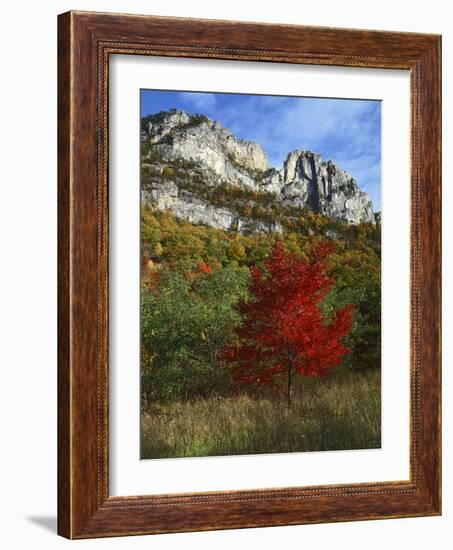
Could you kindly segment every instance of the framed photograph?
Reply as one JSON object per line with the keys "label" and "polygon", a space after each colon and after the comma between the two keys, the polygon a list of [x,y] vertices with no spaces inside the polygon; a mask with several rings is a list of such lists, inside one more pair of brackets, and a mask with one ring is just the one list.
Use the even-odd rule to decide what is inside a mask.
{"label": "framed photograph", "polygon": [[441,38],[434,35],[80,12],[59,15],[59,184],[59,404],[58,531],[67,539],[435,515],[441,514],[440,341],[441,84],[440,79]]}

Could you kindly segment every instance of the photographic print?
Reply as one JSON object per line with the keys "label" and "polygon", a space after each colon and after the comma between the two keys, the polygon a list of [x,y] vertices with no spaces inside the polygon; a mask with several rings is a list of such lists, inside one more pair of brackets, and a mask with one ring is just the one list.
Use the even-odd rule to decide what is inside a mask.
{"label": "photographic print", "polygon": [[440,35],[75,11],[58,17],[58,534],[73,539],[441,515],[441,39]]}
{"label": "photographic print", "polygon": [[373,100],[275,96],[153,90],[141,90],[140,151],[141,183],[141,459],[147,459],[325,451],[380,448],[381,440],[381,102]]}

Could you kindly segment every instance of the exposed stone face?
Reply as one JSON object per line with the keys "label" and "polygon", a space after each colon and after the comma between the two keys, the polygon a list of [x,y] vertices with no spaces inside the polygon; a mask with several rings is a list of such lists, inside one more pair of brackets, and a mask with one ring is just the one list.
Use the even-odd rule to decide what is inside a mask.
{"label": "exposed stone face", "polygon": [[151,183],[147,190],[142,192],[142,201],[147,205],[155,204],[160,210],[170,210],[178,217],[186,220],[192,223],[210,226],[227,230],[231,229],[235,222],[235,215],[227,209],[217,208],[188,192],[178,188],[173,181],[156,181]]}
{"label": "exposed stone face", "polygon": [[[320,155],[311,151],[297,150],[288,154],[283,167],[279,174],[280,178],[280,190],[283,201],[289,202],[296,206],[309,208],[316,212],[331,217],[343,219],[351,223],[369,222],[374,223],[373,205],[367,194],[359,189],[356,181],[345,171],[330,161],[324,161]],[[275,174],[269,181],[269,185],[273,190],[278,184]],[[265,179],[263,183],[267,184],[269,180]]]}
{"label": "exposed stone face", "polygon": [[239,140],[229,131],[216,122],[204,117],[189,116],[186,112],[174,110],[155,122],[149,122],[147,126],[147,133],[156,152],[161,155],[163,159],[174,160],[182,159],[194,161],[209,168],[218,174],[222,179],[236,185],[244,186],[252,189],[256,187],[256,182],[253,176],[255,172],[263,172],[269,168],[269,161],[261,146],[254,142]]}
{"label": "exposed stone face", "polygon": [[165,165],[183,164],[187,178],[194,174],[206,187],[213,188],[219,185],[237,187],[251,191],[273,193],[276,201],[299,208],[308,208],[318,213],[355,224],[362,222],[374,223],[373,207],[368,195],[359,188],[355,180],[346,172],[330,161],[324,161],[320,154],[298,149],[289,153],[280,170],[270,167],[268,159],[261,146],[256,143],[237,139],[231,132],[207,117],[187,114],[183,111],[174,110],[149,117],[142,135],[142,141],[148,148],[141,161],[157,170],[159,176],[142,181],[142,199],[145,203],[156,204],[158,208],[171,210],[177,216],[193,223],[246,232],[252,230],[271,232],[282,231],[281,224],[251,220],[237,215],[232,209],[215,206],[179,185],[177,181],[165,175]]}
{"label": "exposed stone face", "polygon": [[185,190],[181,189],[171,180],[153,180],[142,192],[142,202],[146,205],[154,205],[161,210],[170,210],[178,217],[192,223],[227,230],[235,229],[240,232],[260,231],[265,233],[282,232],[282,227],[278,222],[270,223],[253,220],[238,216],[235,212],[226,208],[216,207]]}

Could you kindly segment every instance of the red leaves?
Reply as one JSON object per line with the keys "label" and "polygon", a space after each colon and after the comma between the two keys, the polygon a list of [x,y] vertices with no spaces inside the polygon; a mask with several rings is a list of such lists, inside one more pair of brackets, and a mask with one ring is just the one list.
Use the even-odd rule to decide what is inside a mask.
{"label": "red leaves", "polygon": [[198,269],[203,273],[208,275],[212,273],[212,269],[209,265],[202,261],[201,260],[198,264]]}
{"label": "red leaves", "polygon": [[322,243],[313,248],[309,262],[300,259],[295,255],[284,250],[280,243],[273,248],[271,257],[265,262],[264,272],[255,267],[251,269],[252,281],[250,289],[253,299],[241,305],[244,322],[237,331],[240,343],[236,348],[228,350],[225,357],[237,363],[235,380],[245,383],[256,382],[269,385],[277,374],[286,373],[289,369],[302,375],[321,376],[328,374],[331,368],[341,363],[342,356],[349,352],[341,341],[351,328],[353,305],[338,310],[332,319],[327,323],[319,306],[335,281],[327,275],[327,261],[334,248],[331,243]]}

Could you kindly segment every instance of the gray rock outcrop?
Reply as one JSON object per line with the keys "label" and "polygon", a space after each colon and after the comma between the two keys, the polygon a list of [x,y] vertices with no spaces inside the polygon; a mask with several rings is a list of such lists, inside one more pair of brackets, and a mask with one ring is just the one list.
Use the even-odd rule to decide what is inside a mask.
{"label": "gray rock outcrop", "polygon": [[283,231],[282,225],[278,222],[254,220],[240,214],[230,205],[212,205],[205,191],[215,192],[216,188],[238,188],[249,194],[262,194],[285,207],[296,209],[307,208],[317,213],[354,224],[365,222],[374,223],[373,205],[367,194],[361,190],[353,177],[329,160],[325,161],[320,154],[304,150],[296,150],[288,154],[280,170],[271,167],[264,151],[259,144],[238,139],[228,130],[209,118],[199,115],[191,115],[181,110],[173,110],[146,117],[142,122],[142,200],[147,204],[154,204],[160,209],[172,211],[175,215],[192,223],[244,232],[251,231]]}
{"label": "gray rock outcrop", "polygon": [[219,208],[185,190],[180,188],[171,180],[162,181],[155,180],[142,191],[142,202],[147,205],[154,205],[161,210],[169,210],[174,213],[176,217],[183,219],[191,223],[227,230],[233,229],[242,233],[258,231],[265,233],[280,233],[284,230],[279,222],[266,222],[246,218],[227,208]]}
{"label": "gray rock outcrop", "polygon": [[355,224],[362,222],[374,223],[373,205],[368,195],[359,188],[356,181],[345,171],[330,161],[325,162],[319,154],[303,150],[297,150],[288,154],[281,171],[279,171],[264,179],[264,185],[273,191],[280,193],[283,200],[301,208],[307,207],[316,212],[330,217],[342,219]]}

